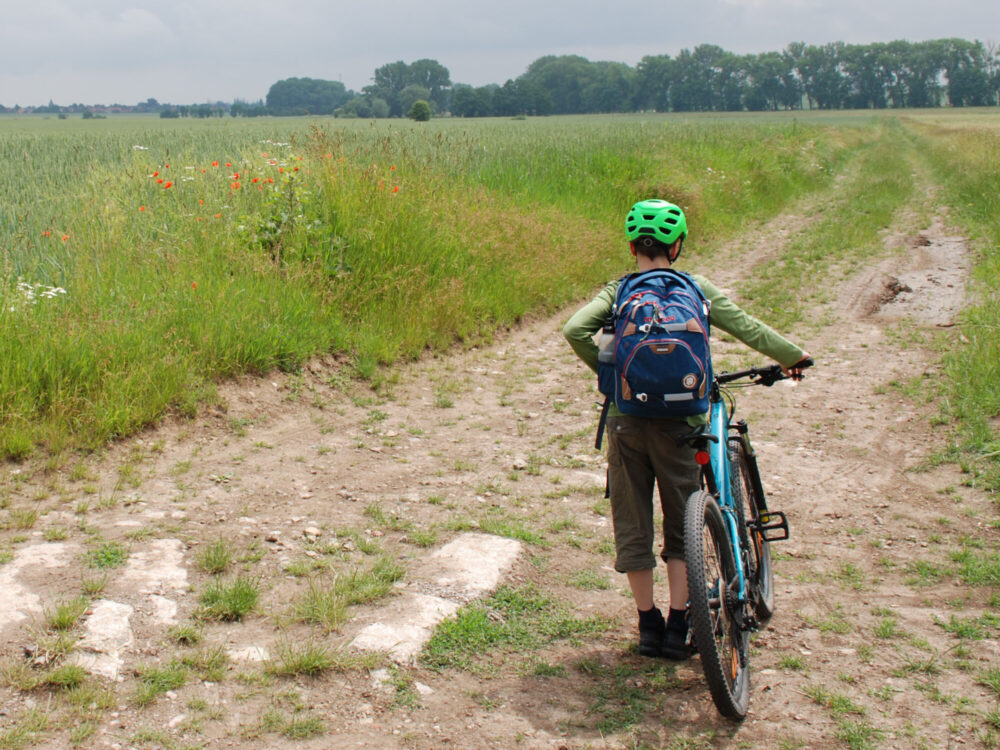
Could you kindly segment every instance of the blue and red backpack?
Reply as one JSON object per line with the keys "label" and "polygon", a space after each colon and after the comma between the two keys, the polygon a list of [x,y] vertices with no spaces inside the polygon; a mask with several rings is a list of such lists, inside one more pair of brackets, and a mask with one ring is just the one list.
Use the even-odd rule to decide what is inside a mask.
{"label": "blue and red backpack", "polygon": [[686,273],[669,269],[655,269],[626,275],[620,280],[611,317],[605,327],[604,334],[613,334],[613,345],[602,347],[599,357],[599,390],[606,398],[597,440],[599,448],[609,401],[613,398],[617,407],[623,414],[650,417],[688,417],[709,411],[712,370],[709,340],[709,322],[710,304],[695,281]]}

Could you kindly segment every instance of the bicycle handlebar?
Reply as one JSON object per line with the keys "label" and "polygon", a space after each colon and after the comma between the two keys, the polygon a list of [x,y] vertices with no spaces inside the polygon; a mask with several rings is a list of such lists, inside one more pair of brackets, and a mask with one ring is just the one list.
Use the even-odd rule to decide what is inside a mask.
{"label": "bicycle handlebar", "polygon": [[[801,373],[797,375],[785,375],[782,365],[777,364],[766,367],[752,367],[748,369],[735,372],[725,372],[717,374],[715,378],[720,385],[748,377],[753,383],[769,387],[778,381],[789,378],[799,380],[803,377]],[[814,361],[810,356],[793,365],[790,369],[804,369],[814,365]]]}

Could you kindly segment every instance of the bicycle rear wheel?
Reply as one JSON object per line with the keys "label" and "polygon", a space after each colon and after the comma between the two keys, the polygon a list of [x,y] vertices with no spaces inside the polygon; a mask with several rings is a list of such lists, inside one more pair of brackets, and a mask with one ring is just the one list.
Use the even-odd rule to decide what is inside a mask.
{"label": "bicycle rear wheel", "polygon": [[745,717],[749,703],[749,664],[748,633],[742,627],[739,612],[738,592],[731,589],[739,584],[733,550],[720,509],[712,496],[703,490],[689,496],[685,513],[685,553],[690,601],[689,622],[712,697],[720,713],[737,722]]}
{"label": "bicycle rear wheel", "polygon": [[747,526],[747,522],[756,523],[767,516],[766,500],[755,489],[757,485],[751,478],[751,464],[744,441],[736,436],[729,440],[729,453],[733,501],[738,513],[741,543],[747,554],[745,562],[746,576],[749,582],[750,599],[754,614],[762,625],[774,614],[774,602],[773,570],[769,544],[760,531]]}

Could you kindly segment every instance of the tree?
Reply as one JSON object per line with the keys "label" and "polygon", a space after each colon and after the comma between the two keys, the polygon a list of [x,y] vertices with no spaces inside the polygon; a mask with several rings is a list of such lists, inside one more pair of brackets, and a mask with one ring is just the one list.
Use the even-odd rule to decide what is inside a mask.
{"label": "tree", "polygon": [[409,68],[408,85],[413,85],[425,88],[429,93],[429,101],[436,106],[438,111],[443,111],[447,109],[448,97],[452,85],[449,70],[434,59],[421,59],[410,64]]}
{"label": "tree", "polygon": [[409,117],[409,111],[416,101],[423,101],[428,104],[431,98],[429,89],[423,86],[415,84],[410,84],[403,89],[399,94],[399,100],[401,111],[407,112],[407,117]]}
{"label": "tree", "polygon": [[307,78],[291,78],[276,82],[270,87],[266,99],[267,108],[273,115],[301,115],[305,114],[320,115],[331,114],[339,107],[346,103],[351,97],[342,82]]}
{"label": "tree", "polygon": [[407,113],[407,117],[418,122],[425,122],[431,120],[431,106],[426,100],[417,100],[412,104]]}
{"label": "tree", "polygon": [[651,109],[655,111],[669,111],[669,91],[671,79],[673,72],[673,61],[668,54],[658,56],[645,56],[638,64],[636,70],[636,93],[634,101],[637,107],[641,109]]}

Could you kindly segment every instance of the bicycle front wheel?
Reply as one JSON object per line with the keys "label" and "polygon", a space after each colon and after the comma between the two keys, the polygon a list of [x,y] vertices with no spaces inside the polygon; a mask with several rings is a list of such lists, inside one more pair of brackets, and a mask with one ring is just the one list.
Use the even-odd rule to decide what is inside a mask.
{"label": "bicycle front wheel", "polygon": [[749,703],[749,665],[748,634],[741,625],[737,570],[732,546],[720,509],[712,496],[703,490],[689,496],[685,512],[685,553],[689,591],[689,623],[712,697],[720,713],[732,720],[739,721],[745,717]]}
{"label": "bicycle front wheel", "polygon": [[774,613],[773,571],[769,544],[758,529],[760,521],[768,516],[766,502],[754,488],[760,485],[751,479],[751,464],[745,443],[738,436],[729,440],[729,453],[733,502],[738,511],[741,544],[746,552],[745,564],[746,574],[749,584],[751,605],[758,621],[762,624],[767,622]]}

